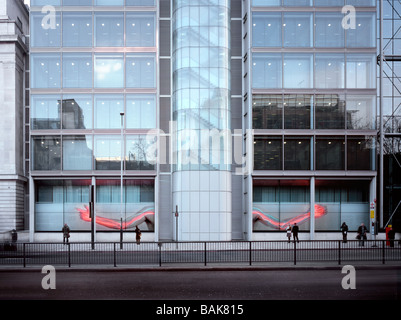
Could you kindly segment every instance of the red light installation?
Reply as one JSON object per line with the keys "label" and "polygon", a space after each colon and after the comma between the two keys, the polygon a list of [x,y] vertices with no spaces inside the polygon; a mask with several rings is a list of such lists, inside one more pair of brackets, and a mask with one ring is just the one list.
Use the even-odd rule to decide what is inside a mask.
{"label": "red light installation", "polygon": [[[268,226],[277,229],[281,230],[285,230],[289,225],[293,225],[295,222],[299,225],[304,223],[310,219],[310,212],[304,213],[292,218],[289,220],[281,222],[276,218],[270,215],[263,212],[259,208],[254,208],[252,213],[253,213],[253,222],[259,221]],[[315,218],[320,218],[326,214],[327,212],[326,208],[320,205],[316,204],[315,207]]]}

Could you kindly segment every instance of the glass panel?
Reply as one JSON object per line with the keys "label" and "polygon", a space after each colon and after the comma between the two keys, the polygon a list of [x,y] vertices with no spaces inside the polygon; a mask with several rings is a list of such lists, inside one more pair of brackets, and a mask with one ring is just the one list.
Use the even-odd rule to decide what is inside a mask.
{"label": "glass panel", "polygon": [[155,56],[152,54],[140,54],[142,55],[134,54],[129,54],[126,58],[126,70],[127,80],[126,86],[130,88],[156,88],[156,77]]}
{"label": "glass panel", "polygon": [[345,88],[345,58],[344,54],[315,54],[315,88]]}
{"label": "glass panel", "polygon": [[155,13],[149,12],[139,13],[127,13],[126,18],[126,46],[137,47],[151,47],[155,46]]}
{"label": "glass panel", "polygon": [[155,0],[126,0],[126,5],[129,6],[155,6]]}
{"label": "glass panel", "polygon": [[283,99],[282,95],[253,95],[253,129],[282,129],[283,111]]}
{"label": "glass panel", "polygon": [[63,0],[63,6],[91,6],[93,1],[94,0]]}
{"label": "glass panel", "polygon": [[80,95],[75,94],[73,95],[64,95],[63,98],[62,118],[63,122],[63,129],[93,129],[92,120],[92,110],[93,100],[91,95]]}
{"label": "glass panel", "polygon": [[312,54],[284,54],[284,88],[312,88],[313,76],[313,71]]}
{"label": "glass panel", "polygon": [[63,12],[63,47],[92,47],[92,37],[93,33],[92,28],[93,28],[92,19],[92,13],[74,12]]}
{"label": "glass panel", "polygon": [[284,6],[311,6],[312,4],[312,0],[285,0],[283,1]]}
{"label": "glass panel", "polygon": [[63,210],[63,181],[57,180],[47,181],[35,181],[35,231],[61,231],[64,223]]}
{"label": "glass panel", "polygon": [[124,111],[124,95],[95,95],[95,128],[100,129],[121,129],[121,117],[120,113]]}
{"label": "glass panel", "polygon": [[69,171],[70,170],[77,170],[75,171],[84,170],[92,170],[92,158],[93,160],[92,151],[92,136],[63,136],[63,170]]}
{"label": "glass panel", "polygon": [[347,170],[375,170],[375,141],[373,137],[367,137],[363,136],[355,137],[348,136],[347,141]]}
{"label": "glass panel", "polygon": [[95,170],[121,170],[121,137],[118,135],[114,136],[95,136],[95,152],[94,156],[95,160]]}
{"label": "glass panel", "polygon": [[281,33],[282,27],[282,22],[281,13],[273,13],[253,12],[253,20],[252,39],[254,47],[282,47],[282,37]]}
{"label": "glass panel", "polygon": [[343,137],[316,137],[316,170],[345,170],[345,141]]}
{"label": "glass panel", "polygon": [[73,54],[63,53],[63,88],[92,88],[92,75],[93,71],[92,66],[92,54],[80,53],[82,54]]}
{"label": "glass panel", "polygon": [[375,6],[375,0],[346,0],[346,4],[356,6],[362,7],[365,6]]}
{"label": "glass panel", "polygon": [[376,100],[375,96],[361,95],[348,95],[346,99],[347,119],[347,128],[356,130],[367,129],[375,129],[376,125],[375,121],[376,109]]}
{"label": "glass panel", "polygon": [[61,170],[61,140],[60,136],[35,136],[32,138],[33,146],[33,152],[32,171],[50,171]]}
{"label": "glass panel", "polygon": [[254,142],[254,170],[282,170],[282,141],[281,137],[257,137],[256,135]]}
{"label": "glass panel", "polygon": [[252,0],[252,6],[280,6],[281,4],[281,0]]}
{"label": "glass panel", "polygon": [[[344,19],[344,15],[337,13],[328,13],[316,12],[315,17],[315,47],[344,47],[345,35],[344,29],[342,26],[342,20]],[[338,2],[338,0],[334,0],[334,2]]]}
{"label": "glass panel", "polygon": [[100,6],[123,6],[124,4],[124,0],[95,0],[95,5]]}
{"label": "glass panel", "polygon": [[367,54],[348,54],[346,58],[347,60],[346,68],[347,76],[347,88],[376,88],[376,56]]}
{"label": "glass panel", "polygon": [[315,95],[315,123],[316,129],[345,129],[345,98],[336,94],[328,95]]}
{"label": "glass panel", "polygon": [[31,112],[31,120],[32,130],[50,130],[60,129],[60,125],[61,121],[60,116],[61,111],[60,100],[60,96],[46,95],[32,95]]}
{"label": "glass panel", "polygon": [[313,104],[312,95],[284,95],[284,129],[311,129],[311,121],[312,117],[311,112]]}
{"label": "glass panel", "polygon": [[310,144],[311,138],[299,137],[285,137],[284,144],[284,170],[310,170],[310,163],[311,155]]}
{"label": "glass panel", "polygon": [[126,106],[127,113],[126,116],[126,127],[136,129],[147,129],[156,128],[156,100],[154,95],[127,95]]}
{"label": "glass panel", "polygon": [[31,82],[32,88],[60,88],[61,83],[61,79],[60,54],[50,54],[31,54],[31,63],[32,69]]}
{"label": "glass panel", "polygon": [[[124,13],[103,13],[95,12],[95,46],[100,47],[120,47],[124,46]],[[113,0],[113,5],[118,5]]]}
{"label": "glass panel", "polygon": [[283,31],[284,33],[284,47],[311,47],[313,38],[313,24],[312,13],[284,13]]}
{"label": "glass panel", "polygon": [[282,88],[282,58],[281,54],[274,54],[254,53],[253,55],[252,84],[253,88]]}
{"label": "glass panel", "polygon": [[95,88],[120,88],[124,87],[124,69],[123,67],[124,63],[124,59],[122,54],[115,54],[111,55],[103,54],[95,54]]}
{"label": "glass panel", "polygon": [[61,4],[61,0],[31,0],[31,6],[44,6],[48,5],[59,6]]}
{"label": "glass panel", "polygon": [[48,13],[32,12],[31,15],[31,24],[30,28],[31,36],[31,47],[60,47],[61,41],[61,30],[60,13],[55,11],[55,21],[48,16]]}
{"label": "glass panel", "polygon": [[354,29],[351,28],[346,30],[347,36],[347,47],[376,47],[376,14],[373,12],[359,12],[356,16],[356,28]]}
{"label": "glass panel", "polygon": [[344,5],[344,0],[314,0],[315,6],[324,6],[339,7],[343,7]]}
{"label": "glass panel", "polygon": [[140,135],[135,136],[127,136],[126,166],[126,170],[155,170],[154,164],[156,159],[152,153],[152,149],[154,152],[156,149],[154,143],[156,142],[150,136]]}

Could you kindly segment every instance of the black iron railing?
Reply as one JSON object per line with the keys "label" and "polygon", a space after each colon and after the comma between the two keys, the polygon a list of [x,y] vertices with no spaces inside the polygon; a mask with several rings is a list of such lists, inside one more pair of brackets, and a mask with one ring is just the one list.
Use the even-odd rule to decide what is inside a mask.
{"label": "black iron railing", "polygon": [[332,262],[340,264],[358,261],[365,261],[378,262],[384,264],[388,261],[401,261],[401,246],[398,241],[391,244],[384,240],[366,240],[363,244],[356,240],[345,242],[334,240],[326,241],[302,241],[298,242],[276,241],[265,241],[199,242],[142,242],[138,245],[137,243],[125,242],[121,250],[119,242],[101,243],[73,243],[0,243],[0,265],[26,266],[60,265],[65,266],[90,265],[129,266],[137,265],[142,266],[161,266],[179,264],[194,264],[207,265],[231,263],[250,265],[269,263],[288,263],[295,264],[305,262]]}

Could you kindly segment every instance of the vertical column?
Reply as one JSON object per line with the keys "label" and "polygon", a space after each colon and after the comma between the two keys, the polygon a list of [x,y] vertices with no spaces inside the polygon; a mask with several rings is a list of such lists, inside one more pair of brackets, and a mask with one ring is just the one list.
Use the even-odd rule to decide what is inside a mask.
{"label": "vertical column", "polygon": [[310,212],[310,240],[314,240],[315,239],[314,235],[315,237],[315,177],[311,177],[310,182],[310,207],[311,205]]}

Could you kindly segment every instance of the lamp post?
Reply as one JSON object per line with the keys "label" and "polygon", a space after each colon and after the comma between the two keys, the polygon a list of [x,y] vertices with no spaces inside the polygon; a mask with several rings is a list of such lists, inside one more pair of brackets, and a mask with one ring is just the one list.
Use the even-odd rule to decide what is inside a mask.
{"label": "lamp post", "polygon": [[120,240],[120,248],[122,251],[123,247],[123,162],[124,142],[123,136],[124,122],[124,112],[120,112],[121,120],[121,161],[120,190]]}

